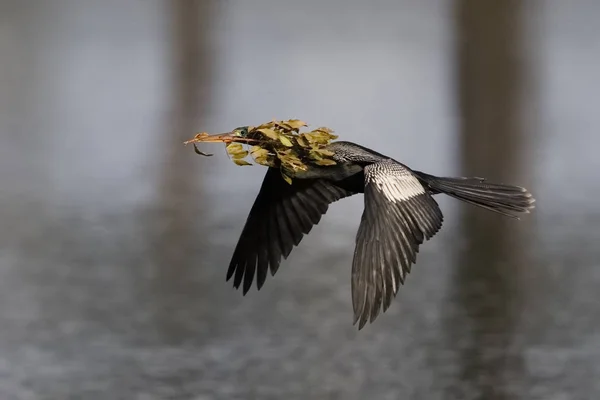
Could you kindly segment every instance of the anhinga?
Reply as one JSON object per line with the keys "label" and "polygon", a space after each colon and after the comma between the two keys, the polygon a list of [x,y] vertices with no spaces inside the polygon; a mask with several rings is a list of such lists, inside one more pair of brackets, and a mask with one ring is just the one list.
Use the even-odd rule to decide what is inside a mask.
{"label": "anhinga", "polygon": [[[307,163],[307,169],[295,172],[292,183],[285,182],[277,165],[269,167],[236,246],[227,273],[227,280],[233,279],[234,288],[242,287],[243,294],[247,294],[256,276],[256,286],[260,290],[269,272],[273,275],[277,272],[282,258],[287,258],[292,250],[321,218],[333,202],[358,193],[364,193],[364,209],[356,238],[351,277],[352,300],[354,313],[354,324],[359,323],[359,329],[376,319],[381,310],[386,311],[416,260],[419,245],[436,234],[442,226],[443,215],[433,196],[441,193],[503,215],[515,218],[517,213],[527,213],[534,208],[534,197],[524,188],[510,185],[489,183],[483,178],[474,177],[468,178],[438,177],[414,170],[389,157],[354,143],[337,140],[323,146],[335,164],[326,166]],[[204,136],[196,141],[228,143],[247,140],[249,127],[242,127],[227,134]]]}

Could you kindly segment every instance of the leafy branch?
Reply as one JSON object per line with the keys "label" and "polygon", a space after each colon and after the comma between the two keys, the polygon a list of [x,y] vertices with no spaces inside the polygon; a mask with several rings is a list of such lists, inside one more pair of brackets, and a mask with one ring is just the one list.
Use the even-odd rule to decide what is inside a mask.
{"label": "leafy branch", "polygon": [[280,167],[283,179],[291,184],[292,178],[297,171],[306,171],[310,165],[331,166],[337,163],[331,158],[334,153],[326,149],[327,145],[338,137],[330,128],[321,127],[311,131],[299,132],[308,125],[297,118],[284,121],[275,120],[258,125],[238,128],[229,133],[220,135],[209,135],[205,133],[197,134],[195,138],[184,143],[194,143],[196,154],[209,155],[198,150],[195,143],[202,142],[223,142],[232,161],[241,166],[253,165],[247,161],[248,155],[257,164],[272,167]]}

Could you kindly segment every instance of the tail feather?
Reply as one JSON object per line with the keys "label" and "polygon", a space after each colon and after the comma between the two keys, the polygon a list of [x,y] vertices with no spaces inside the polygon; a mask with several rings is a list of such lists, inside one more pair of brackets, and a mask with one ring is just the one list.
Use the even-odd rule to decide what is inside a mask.
{"label": "tail feather", "polygon": [[476,206],[513,218],[519,219],[516,213],[529,213],[535,206],[535,200],[532,195],[525,188],[517,186],[501,184],[489,183],[483,178],[476,177],[464,178],[437,177],[420,172],[414,171],[417,175],[427,187],[435,193],[443,193]]}

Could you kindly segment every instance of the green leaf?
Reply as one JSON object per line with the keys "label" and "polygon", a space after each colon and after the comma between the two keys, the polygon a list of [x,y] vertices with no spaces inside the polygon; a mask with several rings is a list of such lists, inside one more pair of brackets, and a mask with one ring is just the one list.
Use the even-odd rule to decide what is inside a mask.
{"label": "green leaf", "polygon": [[293,143],[291,142],[289,138],[284,135],[280,135],[279,138],[280,141],[284,146],[289,147],[293,147]]}

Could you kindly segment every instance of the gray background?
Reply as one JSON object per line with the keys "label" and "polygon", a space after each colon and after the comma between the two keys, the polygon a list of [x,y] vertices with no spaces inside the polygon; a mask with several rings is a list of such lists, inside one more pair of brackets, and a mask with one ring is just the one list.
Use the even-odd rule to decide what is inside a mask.
{"label": "gray background", "polygon": [[[600,395],[599,247],[598,160],[599,133],[600,3],[592,0],[507,1],[497,6],[469,1],[316,1],[0,0],[0,373],[0,399],[594,399]],[[443,231],[421,248],[418,262],[389,311],[359,333],[351,324],[350,269],[355,235],[363,205],[360,195],[337,203],[259,293],[253,289],[245,298],[224,281],[228,261],[265,171],[259,167],[237,168],[219,147],[204,148],[216,156],[202,159],[180,143],[198,131],[218,132],[241,125],[294,117],[334,128],[339,135],[388,154],[414,168],[438,175],[480,175],[529,187],[538,199],[536,212],[518,222],[464,208],[451,199],[438,199],[446,216]]]}

